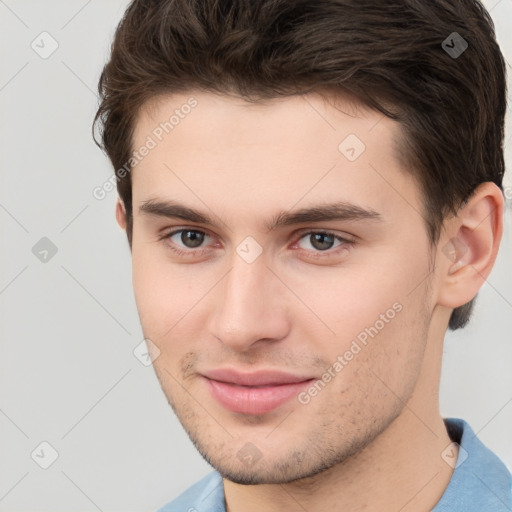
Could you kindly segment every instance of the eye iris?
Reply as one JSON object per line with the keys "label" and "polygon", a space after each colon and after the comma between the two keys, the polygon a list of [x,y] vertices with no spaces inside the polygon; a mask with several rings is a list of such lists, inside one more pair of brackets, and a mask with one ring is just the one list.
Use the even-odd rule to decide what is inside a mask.
{"label": "eye iris", "polygon": [[334,240],[334,236],[329,234],[321,233],[310,234],[310,239],[312,246],[319,250],[325,250],[329,249],[333,246]]}
{"label": "eye iris", "polygon": [[181,234],[181,240],[186,247],[193,248],[200,246],[204,240],[204,234],[196,231],[183,231]]}

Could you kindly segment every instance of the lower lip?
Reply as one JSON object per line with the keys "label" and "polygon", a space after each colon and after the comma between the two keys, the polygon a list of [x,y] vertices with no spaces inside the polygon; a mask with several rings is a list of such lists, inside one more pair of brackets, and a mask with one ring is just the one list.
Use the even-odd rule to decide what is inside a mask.
{"label": "lower lip", "polygon": [[222,405],[230,411],[245,414],[253,414],[255,415],[268,413],[296,396],[315,379],[295,383],[257,387],[241,386],[213,380],[206,378],[210,391],[215,399]]}

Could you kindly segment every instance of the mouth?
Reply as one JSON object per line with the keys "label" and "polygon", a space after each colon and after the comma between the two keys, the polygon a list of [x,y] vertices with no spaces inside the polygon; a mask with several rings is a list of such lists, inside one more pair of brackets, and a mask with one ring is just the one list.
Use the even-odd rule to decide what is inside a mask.
{"label": "mouth", "polygon": [[316,378],[293,375],[288,373],[272,371],[262,371],[251,373],[243,373],[232,370],[225,369],[211,371],[202,375],[213,398],[223,407],[233,412],[252,415],[258,415],[270,412],[297,396],[301,391],[313,382]]}

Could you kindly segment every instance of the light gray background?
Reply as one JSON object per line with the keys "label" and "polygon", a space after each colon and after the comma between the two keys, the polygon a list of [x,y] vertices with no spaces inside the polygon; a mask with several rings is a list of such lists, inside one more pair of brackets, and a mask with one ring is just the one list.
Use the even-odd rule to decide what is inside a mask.
{"label": "light gray background", "polygon": [[[113,173],[108,161],[91,140],[91,122],[97,105],[96,86],[115,28],[128,2],[124,0],[55,1],[0,0],[0,221],[2,242],[0,284],[1,329],[0,388],[0,511],[154,511],[211,470],[194,449],[166,401],[151,367],[145,367],[132,354],[142,337],[131,286],[131,264],[127,241],[114,220],[115,191],[102,201],[94,200],[91,189],[101,184]],[[447,336],[441,392],[442,415],[465,418],[488,446],[512,468],[512,248],[510,199],[506,230],[497,266],[480,293],[475,315],[468,329]],[[512,61],[512,0],[485,1],[496,23],[499,40],[507,60]],[[45,471],[30,456],[43,440],[49,442],[59,454],[57,461]],[[50,33],[60,47],[44,60],[30,46],[44,30]],[[40,238],[48,237],[59,251],[44,264],[31,251]],[[507,162],[510,167],[512,139],[507,130]],[[510,170],[506,180],[509,199],[512,194]],[[42,450],[39,461],[50,455]]]}

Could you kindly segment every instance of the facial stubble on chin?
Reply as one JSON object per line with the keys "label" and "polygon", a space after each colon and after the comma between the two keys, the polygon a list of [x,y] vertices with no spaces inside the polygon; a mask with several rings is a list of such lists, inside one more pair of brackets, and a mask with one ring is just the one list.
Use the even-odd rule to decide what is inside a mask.
{"label": "facial stubble on chin", "polygon": [[[295,446],[277,460],[273,460],[263,452],[261,458],[252,466],[242,464],[233,448],[240,440],[231,426],[229,430],[222,423],[222,418],[216,418],[212,411],[211,403],[206,401],[206,396],[196,397],[187,388],[187,384],[193,381],[197,356],[190,352],[182,358],[180,368],[181,376],[175,377],[166,369],[159,366],[155,366],[156,373],[169,404],[178,418],[189,438],[203,458],[225,478],[235,483],[245,485],[282,484],[297,483],[302,488],[306,486],[314,488],[320,474],[340,464],[344,464],[367,446],[386,429],[402,410],[403,404],[397,402],[395,408],[385,417],[380,417],[368,426],[368,422],[349,417],[345,421],[358,423],[359,437],[345,440],[341,446],[332,440],[343,439],[343,421],[339,420],[335,425],[323,424],[324,430],[317,428],[302,440],[298,440],[300,446]],[[241,426],[254,425],[263,425],[268,422],[268,415],[245,415],[239,414],[237,419]],[[321,426],[326,417],[307,418],[313,427]],[[293,411],[283,423],[293,420]],[[248,438],[241,441],[241,445],[252,441]],[[367,427],[362,432],[360,425]],[[339,400],[342,408],[343,400]],[[217,434],[212,433],[215,428]]]}

